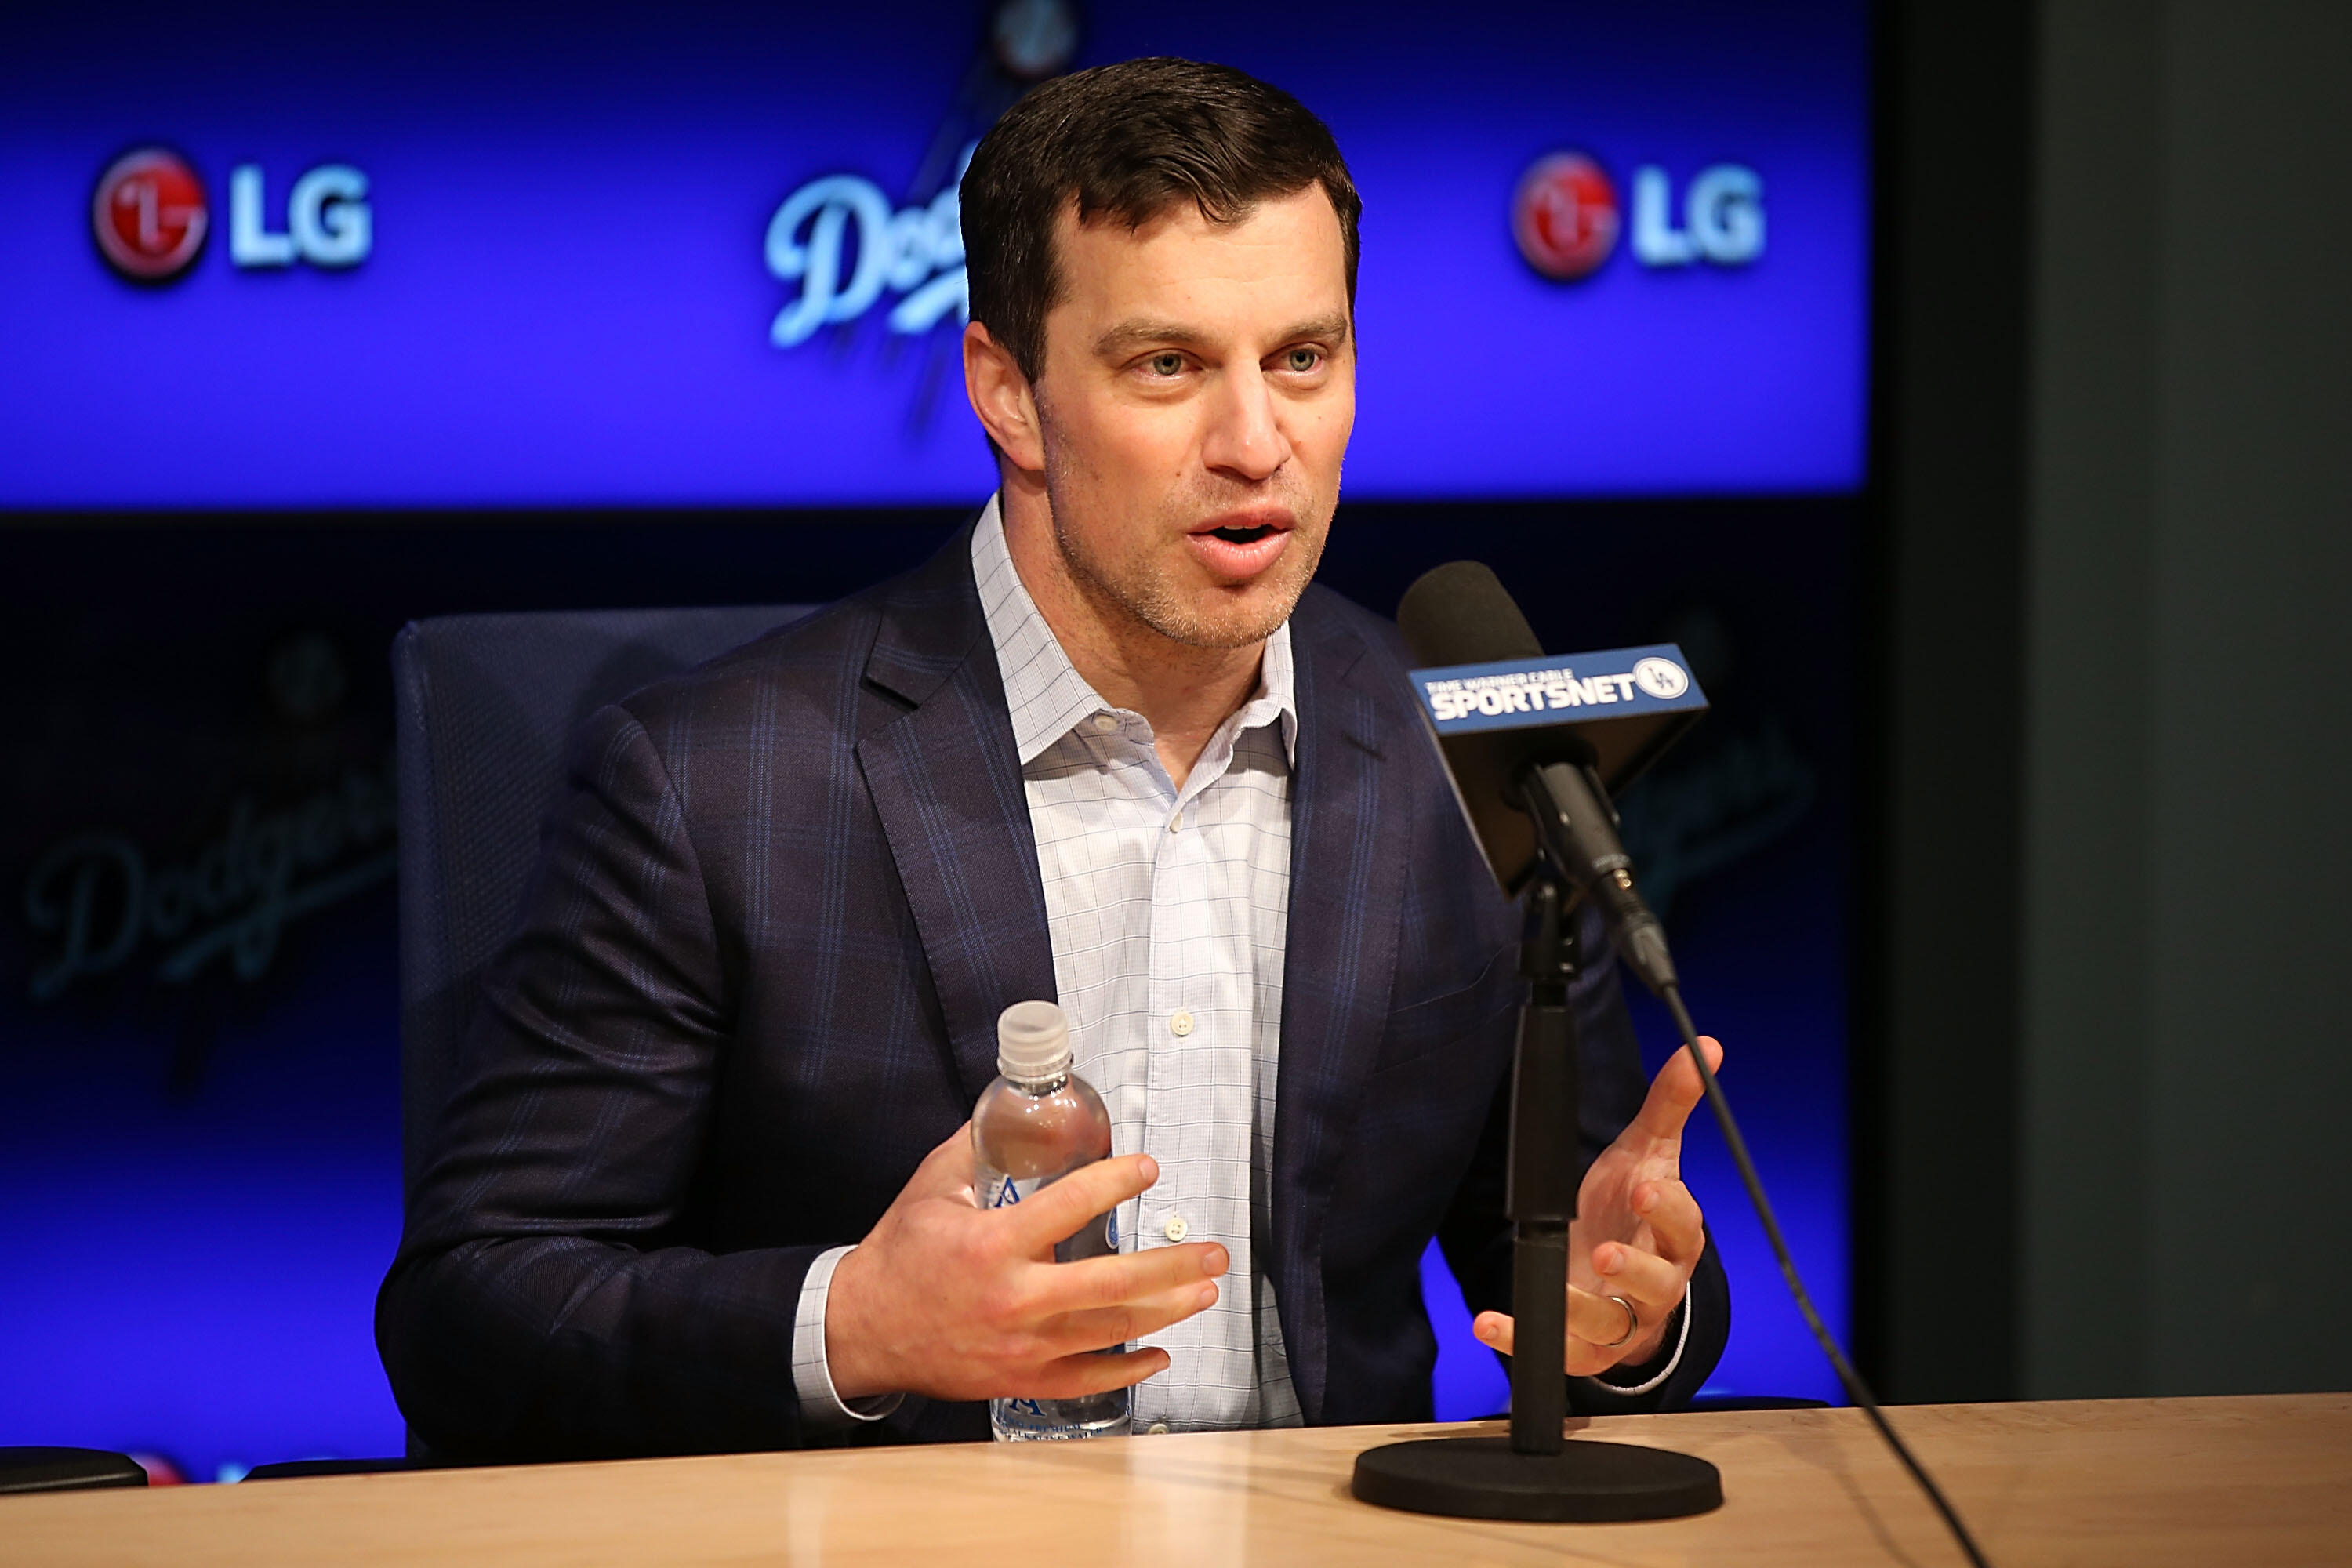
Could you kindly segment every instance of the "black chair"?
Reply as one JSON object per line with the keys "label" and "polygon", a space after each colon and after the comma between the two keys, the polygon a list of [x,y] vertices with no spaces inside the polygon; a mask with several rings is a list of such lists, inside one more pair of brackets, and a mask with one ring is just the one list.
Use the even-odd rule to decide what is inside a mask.
{"label": "black chair", "polygon": [[409,1458],[398,1458],[342,1459],[327,1458],[276,1462],[254,1467],[241,1479],[247,1481],[299,1479],[324,1476],[383,1473],[421,1467]]}
{"label": "black chair", "polygon": [[0,1447],[0,1495],[37,1493],[142,1486],[150,1484],[146,1471],[126,1455],[108,1451],[68,1447]]}
{"label": "black chair", "polygon": [[[653,681],[681,671],[811,613],[811,605],[460,616],[411,622],[393,647],[397,752],[404,1193],[415,1190],[434,1123],[453,1088],[464,1031],[478,997],[484,970],[512,929],[535,857],[541,826],[560,788],[565,742],[590,712]],[[409,1464],[436,1462],[412,1435]],[[321,1473],[271,1465],[275,1475]]]}

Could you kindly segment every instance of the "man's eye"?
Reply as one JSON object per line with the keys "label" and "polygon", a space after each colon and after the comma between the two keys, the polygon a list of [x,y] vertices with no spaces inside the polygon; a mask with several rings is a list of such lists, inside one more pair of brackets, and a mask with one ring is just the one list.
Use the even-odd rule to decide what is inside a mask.
{"label": "man's eye", "polygon": [[1146,363],[1148,368],[1154,376],[1171,377],[1181,374],[1183,367],[1183,356],[1172,351],[1151,355]]}
{"label": "man's eye", "polygon": [[1288,350],[1286,356],[1286,367],[1295,373],[1304,374],[1315,370],[1321,363],[1322,354],[1318,349],[1302,347]]}

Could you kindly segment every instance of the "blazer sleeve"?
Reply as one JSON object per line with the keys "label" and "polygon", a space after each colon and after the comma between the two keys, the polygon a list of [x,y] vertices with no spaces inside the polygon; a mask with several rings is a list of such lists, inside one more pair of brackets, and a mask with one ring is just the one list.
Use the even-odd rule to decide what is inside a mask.
{"label": "blazer sleeve", "polygon": [[[1580,1081],[1577,1154],[1580,1174],[1616,1137],[1635,1115],[1648,1089],[1639,1045],[1622,994],[1616,961],[1597,910],[1587,901],[1580,921],[1580,948],[1585,962],[1571,995],[1578,1015]],[[1439,1230],[1438,1239],[1472,1312],[1510,1310],[1512,1246],[1506,1205],[1509,1130],[1509,1080],[1506,1073],[1473,1162]],[[1698,1392],[1720,1359],[1730,1328],[1728,1282],[1710,1238],[1691,1278],[1689,1332],[1673,1375],[1644,1394],[1625,1394],[1591,1378],[1569,1378],[1570,1408],[1583,1415],[1678,1409]]]}
{"label": "blazer sleeve", "polygon": [[396,1397],[414,1431],[436,1451],[457,1459],[509,1460],[793,1447],[803,1441],[792,1368],[795,1307],[816,1246],[712,1254],[677,1234],[709,1125],[715,1085],[730,1037],[729,963],[674,781],[650,735],[626,710],[606,707],[577,736],[519,930],[491,970],[435,1149],[410,1202],[403,1244],[377,1300],[377,1340]]}

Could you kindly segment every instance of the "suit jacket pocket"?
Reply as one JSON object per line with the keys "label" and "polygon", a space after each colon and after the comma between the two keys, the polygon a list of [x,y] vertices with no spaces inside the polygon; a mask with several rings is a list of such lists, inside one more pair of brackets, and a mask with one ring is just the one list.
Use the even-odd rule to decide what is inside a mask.
{"label": "suit jacket pocket", "polygon": [[1517,973],[1518,944],[1513,942],[1493,954],[1477,978],[1470,984],[1409,1005],[1391,1013],[1372,1069],[1376,1074],[1423,1061],[1443,1063],[1454,1057],[1479,1056],[1508,1047],[1512,1017],[1526,988]]}

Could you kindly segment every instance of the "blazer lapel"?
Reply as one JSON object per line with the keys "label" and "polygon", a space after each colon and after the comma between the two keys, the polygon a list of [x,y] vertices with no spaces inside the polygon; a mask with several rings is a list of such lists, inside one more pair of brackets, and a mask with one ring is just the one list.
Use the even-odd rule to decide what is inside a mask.
{"label": "blazer lapel", "polygon": [[1410,841],[1402,781],[1387,777],[1382,747],[1402,731],[1397,705],[1367,668],[1369,649],[1358,637],[1317,612],[1312,590],[1293,623],[1300,728],[1292,809],[1292,849],[1274,1155],[1272,1270],[1293,1382],[1307,1421],[1319,1419],[1326,1394],[1328,1348],[1321,1271],[1322,1232],[1335,1174],[1387,1016],[1398,949],[1403,852]]}
{"label": "blazer lapel", "polygon": [[1019,1000],[1055,998],[1055,980],[1037,857],[1001,679],[971,571],[967,528],[887,602],[865,674],[868,683],[910,707],[867,732],[856,746],[856,757],[883,828],[928,963],[966,1098],[975,1099],[996,1075],[995,1025],[1001,1009]]}

